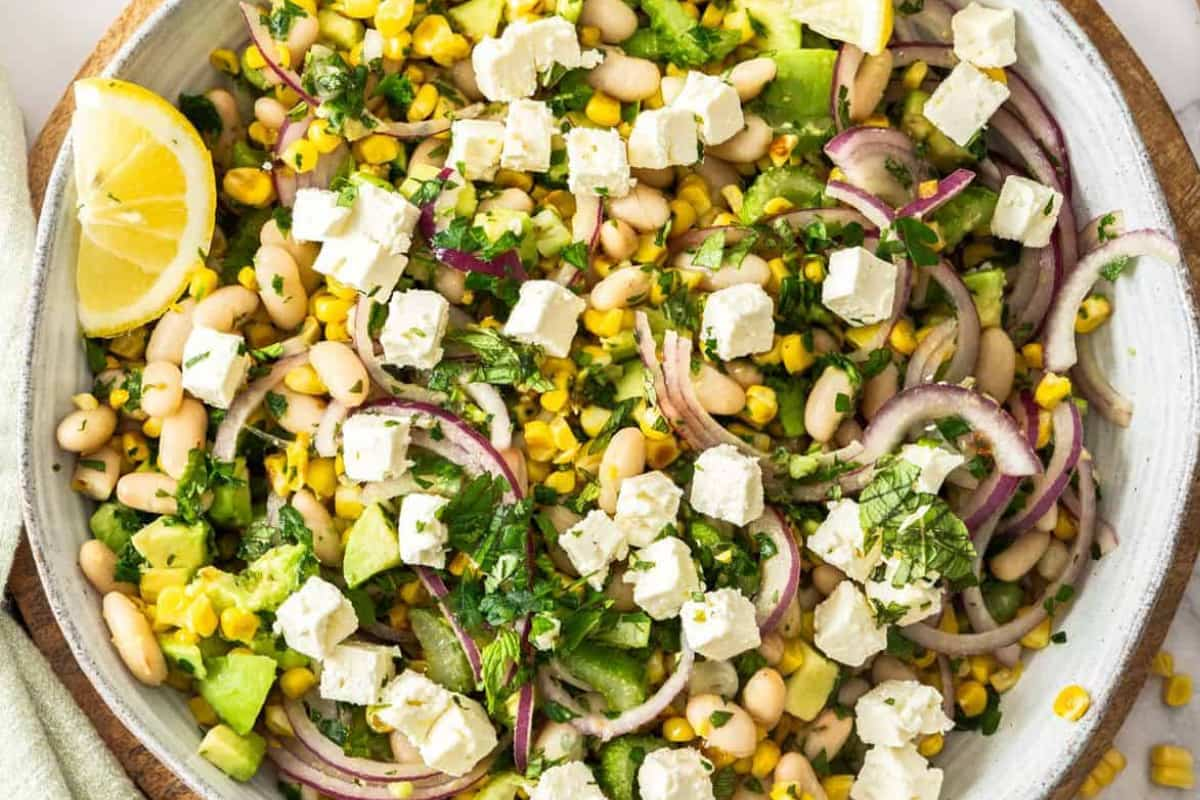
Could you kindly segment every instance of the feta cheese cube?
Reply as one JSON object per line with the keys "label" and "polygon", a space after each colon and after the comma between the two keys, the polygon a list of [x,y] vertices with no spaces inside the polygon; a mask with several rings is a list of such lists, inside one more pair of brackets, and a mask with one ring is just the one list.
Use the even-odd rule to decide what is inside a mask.
{"label": "feta cheese cube", "polygon": [[360,181],[355,184],[355,197],[352,216],[343,237],[360,236],[378,244],[390,255],[401,255],[408,252],[411,245],[412,235],[420,216],[420,209],[411,203],[399,192],[389,190],[367,181]]}
{"label": "feta cheese cube", "polygon": [[898,269],[894,263],[879,258],[862,246],[834,251],[830,256],[828,274],[822,285],[822,304],[851,324],[860,326],[878,323],[890,317],[895,298]]}
{"label": "feta cheese cube", "polygon": [[345,236],[327,240],[323,245],[313,266],[316,272],[333,277],[340,282],[370,296],[385,298],[392,292],[407,266],[407,258],[402,255],[392,255],[382,244],[362,236]]}
{"label": "feta cheese cube", "polygon": [[942,711],[942,694],[936,689],[913,680],[889,680],[881,683],[859,698],[855,706],[857,733],[864,743],[889,747],[903,747],[910,744],[919,736],[942,733],[953,728],[955,723]]}
{"label": "feta cheese cube", "polygon": [[356,631],[358,627],[357,616],[351,603],[336,586],[316,576],[311,576],[299,590],[288,597],[277,609],[273,629],[277,635],[282,635],[289,648],[315,659],[323,659],[339,643]]}
{"label": "feta cheese cube", "polygon": [[567,763],[549,768],[542,773],[536,786],[530,794],[530,800],[563,800],[567,798],[571,800],[607,800],[599,788],[591,771],[582,761],[568,761]]}
{"label": "feta cheese cube", "polygon": [[403,496],[398,521],[398,534],[400,557],[404,564],[427,566],[442,570],[445,566],[445,552],[448,535],[447,525],[438,517],[442,509],[450,500],[440,496],[416,492]]}
{"label": "feta cheese cube", "polygon": [[941,447],[921,444],[906,444],[901,449],[899,455],[901,459],[921,468],[921,473],[914,487],[919,493],[937,494],[948,475],[964,463],[965,459],[962,455]]}
{"label": "feta cheese cube", "polygon": [[935,90],[923,107],[923,114],[930,122],[959,146],[966,147],[978,131],[985,126],[992,116],[1008,98],[1010,93],[1006,85],[992,79],[971,64],[963,62],[957,65]]}
{"label": "feta cheese cube", "polygon": [[454,694],[425,676],[412,670],[406,670],[385,686],[379,701],[384,705],[376,713],[381,721],[400,732],[415,744],[428,738],[431,729],[439,717],[448,710],[454,699]]}
{"label": "feta cheese cube", "polygon": [[427,766],[453,776],[465,775],[496,747],[498,742],[495,730],[485,709],[475,700],[455,694],[450,705],[434,723],[427,738],[417,746],[422,760]]}
{"label": "feta cheese cube", "polygon": [[684,603],[701,589],[700,579],[688,545],[678,538],[669,537],[659,540],[638,551],[631,557],[629,567],[623,577],[624,582],[634,585],[633,601],[655,620],[666,620],[678,615]]}
{"label": "feta cheese cube", "polygon": [[561,622],[559,618],[549,613],[538,613],[533,618],[530,640],[536,649],[544,651],[550,651],[554,650],[559,640],[561,632]]}
{"label": "feta cheese cube", "polygon": [[700,140],[706,145],[717,145],[729,139],[741,131],[745,125],[740,99],[734,87],[718,77],[695,71],[689,71],[681,91],[673,101],[670,107],[688,111],[698,118],[698,132]]}
{"label": "feta cheese cube", "polygon": [[451,128],[451,145],[445,162],[456,168],[469,180],[492,181],[499,167],[505,134],[505,125],[499,121],[467,119],[453,121]]}
{"label": "feta cheese cube", "polygon": [[816,608],[814,616],[814,642],[827,656],[840,663],[856,667],[861,666],[869,658],[887,648],[887,628],[877,624],[868,600],[852,581],[842,581],[833,592]]}
{"label": "feta cheese cube", "polygon": [[741,526],[762,516],[764,509],[764,493],[761,466],[756,458],[742,453],[734,445],[723,444],[705,450],[695,462],[690,498],[690,503],[697,512]]}
{"label": "feta cheese cube", "polygon": [[367,28],[362,42],[361,63],[369,66],[373,62],[383,58],[384,44],[384,38],[381,32],[373,28]]}
{"label": "feta cheese cube", "polygon": [[245,379],[250,365],[250,358],[245,352],[245,344],[242,336],[198,326],[192,329],[184,345],[182,379],[183,388],[198,399],[211,406],[224,409],[229,408],[237,391]]}
{"label": "feta cheese cube", "polygon": [[611,197],[619,197],[627,195],[632,186],[625,144],[616,129],[600,129],[577,127],[569,131],[565,136],[569,169],[568,182],[571,193]]}
{"label": "feta cheese cube", "polygon": [[1060,192],[1030,179],[1017,176],[1009,176],[1004,183],[991,224],[992,234],[1000,238],[1019,241],[1029,247],[1038,248],[1049,246],[1062,207],[1063,196]]}
{"label": "feta cheese cube", "polygon": [[322,242],[340,235],[351,216],[352,208],[340,204],[340,194],[325,189],[302,189],[297,192],[292,211],[292,236],[299,241]]}
{"label": "feta cheese cube", "polygon": [[515,37],[506,35],[500,38],[488,37],[478,43],[472,51],[472,63],[479,91],[490,101],[510,101],[531,96],[537,89],[537,73],[531,53],[524,43],[518,43]]}
{"label": "feta cheese cube", "polygon": [[604,56],[596,51],[581,51],[576,26],[563,17],[554,15],[542,18],[532,22],[517,21],[506,27],[505,36],[524,44],[533,57],[535,70],[539,73],[546,73],[557,65],[570,69],[581,67],[590,69],[602,62]]}
{"label": "feta cheese cube", "polygon": [[636,118],[627,143],[629,164],[638,168],[659,169],[676,165],[689,165],[698,160],[698,129],[694,115],[687,108],[665,107],[652,110],[643,110]]}
{"label": "feta cheese cube", "polygon": [[578,326],[578,319],[586,307],[586,301],[553,281],[543,280],[531,280],[523,283],[520,288],[518,301],[512,310],[504,328],[504,333],[523,342],[541,347],[550,356],[561,358],[567,357]]}
{"label": "feta cheese cube", "polygon": [[684,603],[680,613],[684,637],[691,647],[706,658],[716,660],[726,660],[759,646],[761,641],[753,602],[736,589],[725,588],[705,593],[701,601],[691,600]]}
{"label": "feta cheese cube", "polygon": [[603,589],[608,576],[609,564],[625,558],[628,551],[628,544],[622,531],[612,519],[602,510],[593,510],[582,520],[570,528],[558,538],[558,542],[580,575],[586,576],[589,584],[599,591]]}
{"label": "feta cheese cube", "polygon": [[944,775],[941,769],[928,767],[926,760],[911,745],[903,748],[873,747],[866,752],[862,766],[850,791],[850,800],[894,800],[899,797],[908,800],[938,800]]}
{"label": "feta cheese cube", "polygon": [[711,777],[715,766],[694,749],[685,747],[677,749],[663,748],[647,754],[638,770],[638,787],[642,800],[715,800]]}
{"label": "feta cheese cube", "polygon": [[408,468],[409,462],[406,457],[410,438],[410,428],[407,422],[396,418],[370,413],[358,413],[349,417],[342,425],[344,471],[351,480],[358,482],[376,482],[400,477]]}
{"label": "feta cheese cube", "polygon": [[321,698],[364,706],[375,704],[378,700],[384,684],[395,675],[394,659],[400,655],[399,650],[394,647],[355,642],[336,645],[322,662],[319,690]]}
{"label": "feta cheese cube", "polygon": [[942,592],[936,584],[938,575],[915,578],[909,576],[906,568],[897,560],[886,557],[884,574],[881,578],[868,580],[865,584],[866,596],[879,607],[885,609],[891,614],[900,614],[895,624],[906,625],[918,622],[938,613],[942,606]]}
{"label": "feta cheese cube", "polygon": [[994,9],[972,2],[952,16],[951,23],[955,56],[982,68],[996,68],[1009,66],[1017,61],[1015,11],[1011,8]]}
{"label": "feta cheese cube", "polygon": [[545,102],[521,99],[512,101],[509,105],[504,128],[505,132],[500,162],[505,169],[527,172],[547,172],[550,167],[552,147],[552,137],[555,131],[554,117]]}
{"label": "feta cheese cube", "polygon": [[394,293],[389,302],[389,313],[379,337],[384,353],[384,360],[389,364],[400,367],[412,367],[423,370],[432,369],[443,359],[442,341],[448,325],[449,303],[440,293],[428,290],[413,289]]}
{"label": "feta cheese cube", "polygon": [[769,351],[773,347],[775,325],[773,318],[773,303],[770,296],[757,284],[739,284],[713,292],[708,298],[703,312],[702,327],[705,351],[727,361],[740,357]]}
{"label": "feta cheese cube", "polygon": [[617,500],[615,519],[624,531],[630,544],[636,547],[646,547],[655,540],[666,526],[675,524],[683,491],[662,471],[654,471],[624,479],[621,483]]}
{"label": "feta cheese cube", "polygon": [[865,535],[861,525],[859,504],[851,499],[844,499],[830,504],[827,517],[805,542],[805,546],[827,563],[831,564],[856,581],[866,582],[880,561],[881,556],[879,543],[875,544],[869,553],[865,551]]}

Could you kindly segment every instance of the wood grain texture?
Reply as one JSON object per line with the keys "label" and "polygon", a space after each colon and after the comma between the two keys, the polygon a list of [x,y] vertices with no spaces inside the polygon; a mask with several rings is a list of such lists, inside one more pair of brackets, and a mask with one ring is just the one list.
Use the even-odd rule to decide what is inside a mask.
{"label": "wood grain texture", "polygon": [[[1175,219],[1195,287],[1200,287],[1200,171],[1167,103],[1148,72],[1114,24],[1094,0],[1063,0],[1064,5],[1092,38],[1118,79],[1147,145]],[[30,550],[24,543],[19,550],[9,585],[35,641],[127,771],[151,800],[199,800],[168,770],[161,765],[111,714],[80,670],[58,628],[43,594]],[[1122,685],[1113,703],[1104,709],[1099,731],[1086,752],[1051,796],[1054,800],[1068,800],[1115,735],[1143,686],[1151,657],[1159,649],[1185,589],[1200,546],[1200,505],[1196,501],[1200,487],[1196,489],[1182,524],[1185,532],[1177,547],[1176,558],[1144,638],[1123,677]],[[30,153],[30,182],[35,208],[40,209],[43,193],[59,148],[69,127],[73,105],[68,92],[50,117]],[[161,0],[132,0],[79,71],[80,77],[99,73],[146,17],[160,4]]]}

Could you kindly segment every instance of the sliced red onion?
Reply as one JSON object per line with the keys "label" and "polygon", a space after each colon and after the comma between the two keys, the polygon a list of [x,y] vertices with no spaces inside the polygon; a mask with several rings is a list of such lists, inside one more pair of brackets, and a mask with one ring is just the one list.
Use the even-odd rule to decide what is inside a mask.
{"label": "sliced red onion", "polygon": [[[432,240],[437,231],[437,226],[435,218],[435,213],[437,197],[422,206],[417,228],[427,240]],[[457,174],[453,168],[443,167],[436,176],[436,180],[445,181]]]}
{"label": "sliced red onion", "polygon": [[924,62],[930,66],[945,69],[951,69],[959,63],[952,48],[944,44],[933,44],[921,42],[897,42],[892,44],[891,49],[893,56],[893,69],[906,67],[918,61]]}
{"label": "sliced red onion", "polygon": [[533,730],[533,719],[535,707],[534,688],[532,682],[526,682],[519,690],[518,702],[515,716],[513,745],[514,759],[514,764],[518,772],[525,773],[529,763],[532,748]]}
{"label": "sliced red onion", "polygon": [[308,362],[308,353],[304,353],[280,359],[273,364],[267,374],[250,384],[237,395],[227,411],[216,432],[212,453],[215,459],[222,462],[230,462],[234,460],[239,436],[253,412],[260,406],[268,394],[279,385],[290,370]]}
{"label": "sliced red onion", "polygon": [[319,456],[328,458],[336,456],[338,451],[337,432],[349,412],[349,408],[336,400],[331,400],[320,420],[314,439],[315,450]]}
{"label": "sliced red onion", "polygon": [[251,39],[260,52],[270,71],[282,82],[297,93],[314,111],[321,105],[320,101],[304,89],[299,75],[292,70],[283,68],[278,61],[277,44],[261,21],[262,10],[248,3],[243,2],[239,5],[248,27]]}
{"label": "sliced red onion", "polygon": [[950,298],[955,308],[958,329],[955,353],[942,379],[949,383],[958,383],[973,374],[978,356],[981,331],[981,324],[973,298],[969,290],[955,271],[944,260],[935,265],[926,268],[933,279],[937,281]]}
{"label": "sliced red onion", "polygon": [[512,277],[522,282],[528,278],[525,268],[516,249],[507,250],[490,260],[486,260],[473,253],[451,248],[434,248],[433,252],[436,259],[441,263],[461,272],[477,272],[500,278]]}
{"label": "sliced red onion", "polygon": [[[1103,242],[1124,234],[1126,230],[1126,221],[1124,211],[1117,210],[1100,215],[1091,220],[1079,233],[1078,237],[1080,254],[1086,255],[1100,246]],[[1100,239],[1103,233],[1104,241]]]}
{"label": "sliced red onion", "polygon": [[[982,633],[994,630],[999,626],[988,609],[981,588],[981,583],[965,588],[962,594],[963,606],[973,631]],[[986,551],[995,532],[997,524],[1003,511],[1003,506],[988,518],[973,535],[973,543],[976,553],[973,565],[973,573],[977,579],[981,578]],[[1019,661],[1021,648],[1019,644],[1013,643],[997,650],[993,654],[999,662],[1008,667],[1012,667]]]}
{"label": "sliced red onion", "polygon": [[825,189],[825,194],[832,199],[842,202],[860,212],[876,227],[882,229],[890,227],[894,219],[894,213],[891,207],[882,199],[864,190],[843,181],[830,180]]}
{"label": "sliced red onion", "polygon": [[693,437],[700,434],[690,434],[687,430],[687,422],[682,412],[672,401],[657,354],[655,341],[646,315],[642,310],[635,313],[635,339],[638,346],[639,356],[650,378],[649,389],[653,392],[648,400],[657,406],[663,416],[675,431],[690,443]]}
{"label": "sliced red onion", "polygon": [[420,386],[399,381],[387,372],[375,350],[375,345],[370,333],[371,298],[361,294],[354,310],[353,341],[356,352],[366,368],[373,381],[388,394],[399,399],[435,405],[445,400],[444,396]]}
{"label": "sliced red onion", "polygon": [[[436,119],[417,122],[386,122],[373,128],[372,132],[403,140],[424,139],[450,130],[453,121],[450,117],[442,119]],[[466,106],[453,112],[453,119],[467,119],[479,116],[485,108],[483,103]]]}
{"label": "sliced red onion", "polygon": [[1030,84],[1016,70],[1008,69],[1006,73],[1008,78],[1007,83],[1010,95],[1007,103],[1025,123],[1034,139],[1044,148],[1050,159],[1066,195],[1070,197],[1073,190],[1071,169],[1069,153],[1063,133],[1057,122]]}
{"label": "sliced red onion", "polygon": [[384,642],[402,645],[411,645],[416,643],[415,637],[411,632],[398,630],[387,624],[379,622],[373,624],[360,626],[362,631]]}
{"label": "sliced red onion", "polygon": [[932,213],[959,194],[973,182],[976,176],[974,172],[966,169],[956,169],[952,174],[939,181],[937,191],[928,198],[918,199],[899,209],[895,214],[896,218],[905,217],[911,217],[921,219],[924,215]]}
{"label": "sliced red onion", "polygon": [[1051,416],[1054,433],[1054,451],[1044,473],[1034,478],[1034,489],[1026,500],[1025,507],[999,525],[1000,534],[1021,533],[1030,528],[1054,507],[1066,486],[1082,452],[1083,429],[1080,414],[1074,403],[1067,401],[1056,406]]}
{"label": "sliced red onion", "polygon": [[[954,675],[951,669],[949,658],[944,654],[939,653],[936,657],[941,685],[942,705],[942,711],[950,719],[954,719],[955,715],[956,696],[953,690],[954,684]],[[942,616],[948,613],[954,613],[952,608],[947,604],[943,609]]]}
{"label": "sliced red onion", "polygon": [[906,19],[923,39],[936,43],[950,43],[953,39],[953,31],[951,25],[951,21],[956,9],[942,0],[923,0],[920,10],[912,14],[897,14],[897,18]]}
{"label": "sliced red onion", "polygon": [[[848,129],[831,139],[824,147],[825,153],[846,176],[845,182],[881,199],[891,206],[903,206],[912,200],[915,187],[929,172],[916,156],[915,145],[909,137],[898,129],[863,126]],[[895,175],[899,171],[906,172],[909,179],[903,182]],[[864,214],[871,220],[872,216],[863,210]]]}
{"label": "sliced red onion", "polygon": [[1011,311],[1009,325],[1015,343],[1021,344],[1035,337],[1041,328],[1054,297],[1055,289],[1061,284],[1063,263],[1059,255],[1059,237],[1056,232],[1050,245],[1043,248],[1023,248],[1021,256],[1021,283],[1014,292],[1020,289],[1023,297],[1010,299]]}
{"label": "sliced red onion", "polygon": [[[854,89],[857,72],[865,56],[864,51],[851,43],[844,43],[839,52],[834,68],[830,104],[830,114],[834,121],[838,132],[844,131],[849,121],[843,119],[842,108],[848,109],[854,106]],[[850,114],[847,109],[846,116]]]}
{"label": "sliced red onion", "polygon": [[1122,428],[1127,428],[1131,424],[1133,412],[1133,403],[1114,388],[1099,366],[1093,348],[1085,345],[1078,349],[1078,361],[1071,370],[1070,375],[1074,389],[1089,402],[1089,409],[1093,409],[1105,419]]}
{"label": "sliced red onion", "polygon": [[[1096,544],[1102,558],[1117,548],[1120,543],[1116,532],[1112,525],[1101,517],[1096,516]],[[1078,519],[1082,512],[1081,502],[1079,496],[1069,484],[1060,498],[1064,508]]]}
{"label": "sliced red onion", "polygon": [[1173,266],[1178,264],[1181,258],[1178,246],[1165,232],[1145,229],[1126,233],[1105,243],[1087,255],[1068,276],[1054,300],[1047,318],[1043,335],[1045,368],[1051,371],[1061,373],[1072,367],[1077,360],[1074,324],[1078,308],[1101,276],[1102,268],[1117,259],[1145,256],[1154,257]]}
{"label": "sliced red onion", "polygon": [[463,388],[466,393],[482,411],[489,415],[490,442],[497,451],[504,450],[512,446],[513,424],[508,409],[499,391],[494,385],[482,383],[464,383]]}
{"label": "sliced red onion", "polygon": [[779,510],[769,505],[764,514],[749,525],[748,532],[751,537],[766,536],[772,543],[776,552],[773,556],[761,561],[762,574],[758,592],[755,597],[756,617],[761,633],[766,634],[776,628],[795,596],[798,588],[801,571],[801,555],[795,534]]}
{"label": "sliced red onion", "polygon": [[[1018,262],[1009,275],[1007,283],[1010,288],[1008,293],[1007,302],[1013,316],[1024,310],[1033,295],[1039,279],[1040,258],[1041,250],[1023,246]],[[1015,327],[1017,323],[1013,322],[1009,327]],[[1013,271],[1016,275],[1015,279],[1011,277]],[[1053,270],[1051,265],[1051,275]]]}
{"label": "sliced red onion", "polygon": [[930,330],[912,353],[906,371],[904,387],[909,388],[935,381],[937,373],[947,357],[955,351],[954,342],[958,329],[958,322],[953,317],[943,321]]}
{"label": "sliced red onion", "polygon": [[450,593],[448,588],[438,573],[424,566],[412,566],[415,572],[425,588],[436,600],[439,609],[452,628],[468,660],[474,677],[477,682],[482,679],[482,663],[481,652],[476,642],[447,604],[445,599]]}
{"label": "sliced red onion", "polygon": [[1019,478],[1002,474],[998,470],[992,472],[972,493],[962,507],[958,509],[958,514],[970,532],[976,533],[986,521],[1003,512],[1015,494],[1020,482]]}
{"label": "sliced red onion", "polygon": [[385,783],[401,781],[420,781],[438,777],[442,774],[422,764],[400,764],[347,756],[341,747],[323,735],[311,720],[301,699],[285,699],[283,705],[285,713],[296,737],[302,745],[324,763],[356,779],[374,783]]}
{"label": "sliced red onion", "polygon": [[306,188],[329,189],[347,157],[350,153],[350,149],[344,143],[333,151],[320,156],[315,167],[311,172],[304,175],[306,182]]}

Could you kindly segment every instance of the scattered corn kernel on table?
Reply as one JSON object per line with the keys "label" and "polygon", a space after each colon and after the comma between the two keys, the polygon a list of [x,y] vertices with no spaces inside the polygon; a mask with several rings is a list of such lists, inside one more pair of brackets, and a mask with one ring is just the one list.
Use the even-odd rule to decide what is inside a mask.
{"label": "scattered corn kernel on table", "polygon": [[[1102,6],[1118,20],[1120,30],[1094,0],[1063,0],[1104,54],[1127,95],[1162,180],[1190,263],[1200,266],[1200,175],[1193,153],[1200,155],[1200,86],[1193,80],[1200,70],[1200,7],[1195,0],[1161,0],[1154,15],[1146,15],[1141,0],[1103,0]],[[0,24],[25,32],[0,58],[12,78],[31,136],[41,127],[41,134],[31,152],[31,183],[37,203],[69,120],[69,109],[57,102],[72,77],[71,70],[114,17],[120,13],[81,70],[83,74],[97,73],[160,0],[134,0],[121,12],[122,0],[99,0],[82,6],[62,0],[46,0],[36,4],[1,3]],[[1169,708],[1165,701],[1172,685],[1164,676],[1173,671],[1200,671],[1200,573],[1172,575],[1179,586],[1191,581],[1165,646],[1175,662],[1162,653],[1154,661],[1149,681],[1138,696],[1142,675],[1128,675],[1127,703],[1137,705],[1114,741],[1120,753],[1106,751],[1107,743],[1097,743],[1093,759],[1076,767],[1079,778],[1091,773],[1088,789],[1110,783],[1103,796],[1157,800],[1184,796],[1180,791],[1155,787],[1149,781],[1152,769],[1169,771],[1182,754],[1170,746],[1200,743],[1200,700],[1185,708]],[[156,800],[192,798],[193,794],[150,755],[109,713],[78,669],[46,603],[28,548],[22,548],[9,586],[39,647],[58,666],[61,676],[115,753],[148,796]],[[1156,631],[1165,632],[1175,608],[1156,608]],[[1106,729],[1114,733],[1126,709],[1109,709]],[[1159,643],[1148,642],[1141,663],[1149,664]],[[1121,33],[1129,35],[1149,66],[1149,72]],[[56,43],[50,58],[43,44],[49,40]],[[1159,78],[1162,94],[1150,76]]]}

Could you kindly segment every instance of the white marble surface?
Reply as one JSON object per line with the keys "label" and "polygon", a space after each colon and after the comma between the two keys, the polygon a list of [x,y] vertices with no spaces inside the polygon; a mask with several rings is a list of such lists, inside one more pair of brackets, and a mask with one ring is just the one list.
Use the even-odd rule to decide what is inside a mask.
{"label": "white marble surface", "polygon": [[[26,115],[27,131],[36,133],[87,53],[124,4],[124,0],[41,0],[31,3],[18,0],[0,0],[0,29],[14,33],[0,53],[0,63],[8,72]],[[1147,64],[1180,121],[1194,153],[1200,156],[1200,3],[1196,0],[1100,0]],[[1200,797],[1200,792],[1188,793],[1151,787],[1147,779],[1149,746],[1164,742],[1200,746],[1200,697],[1188,709],[1168,710],[1159,699],[1161,679],[1152,678],[1116,743],[1129,759],[1129,767],[1103,796],[1121,800],[1177,800],[1185,796]],[[1173,653],[1178,667],[1200,677],[1200,574],[1198,570],[1168,637],[1167,648]]]}

